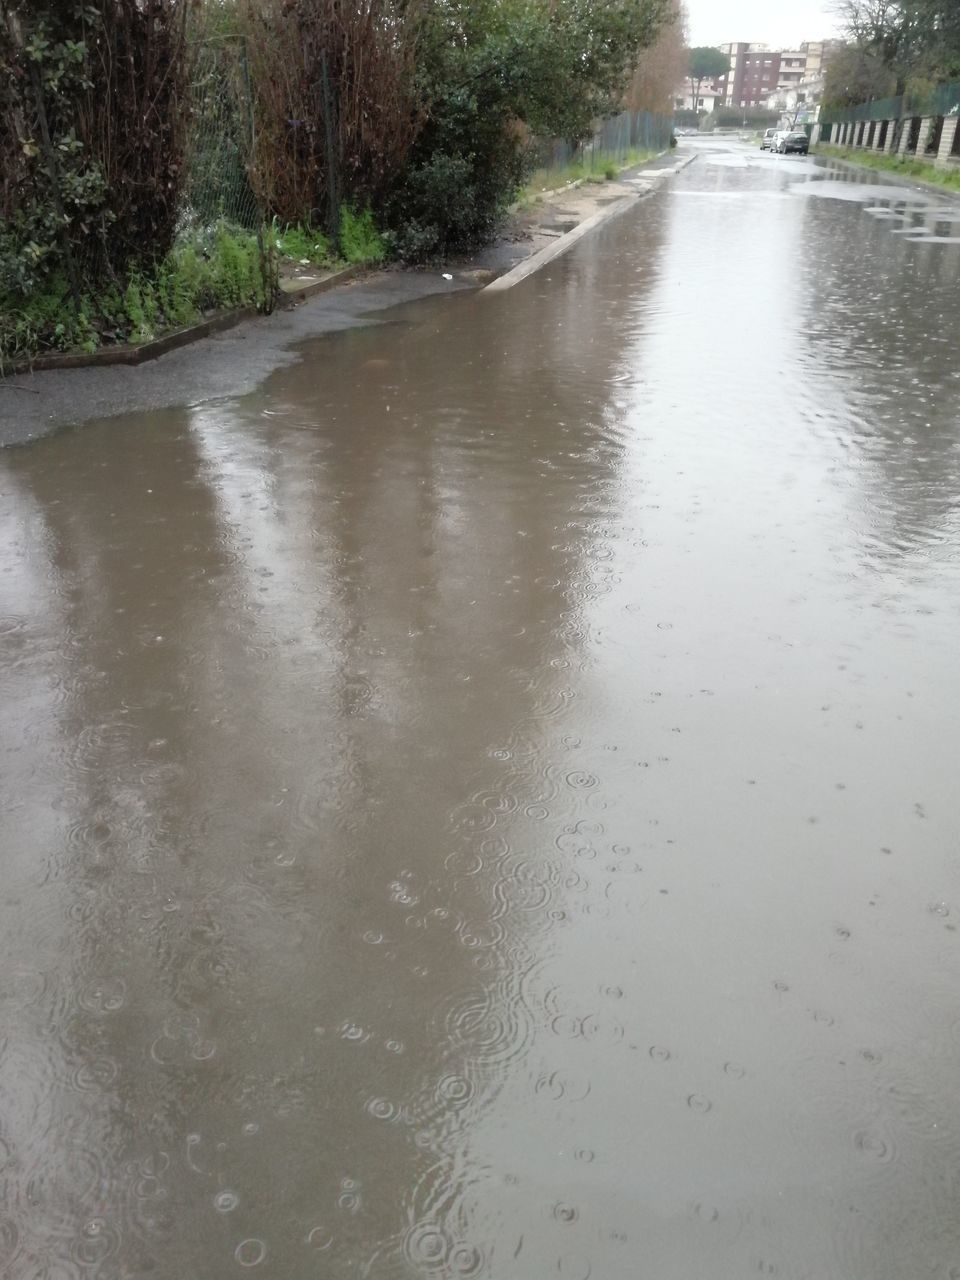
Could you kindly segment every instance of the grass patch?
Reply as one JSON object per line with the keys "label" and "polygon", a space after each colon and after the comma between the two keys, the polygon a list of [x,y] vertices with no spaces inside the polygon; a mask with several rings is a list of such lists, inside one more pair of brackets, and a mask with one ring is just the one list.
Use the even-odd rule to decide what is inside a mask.
{"label": "grass patch", "polygon": [[289,225],[281,231],[274,223],[274,241],[276,249],[281,258],[303,265],[311,265],[320,267],[335,265],[329,240],[323,233],[316,229],[302,224],[294,226]]}
{"label": "grass patch", "polygon": [[594,151],[584,158],[560,167],[537,169],[532,173],[522,189],[520,200],[529,199],[544,191],[559,188],[574,182],[611,180],[625,170],[654,158],[662,152],[639,149],[631,149],[625,154]]}
{"label": "grass patch", "polygon": [[949,190],[960,191],[960,166],[944,169],[938,168],[931,161],[919,160],[912,156],[902,157],[838,147],[827,144],[818,144],[814,150],[815,154],[838,158],[878,171],[891,173],[923,181]]}
{"label": "grass patch", "polygon": [[[154,268],[130,270],[122,282],[92,288],[78,300],[72,294],[64,272],[52,271],[31,292],[0,291],[0,374],[13,364],[48,352],[71,351],[93,352],[103,345],[147,342],[169,330],[191,325],[213,312],[265,305],[265,291],[257,235],[222,221],[214,226],[184,235]],[[345,263],[361,265],[383,262],[388,253],[368,208],[359,212],[346,205],[341,211],[341,255],[335,257],[329,238],[310,225],[271,227],[272,271],[280,259],[329,269]]]}
{"label": "grass patch", "polygon": [[357,212],[349,204],[341,208],[340,225],[341,256],[349,263],[359,265],[380,263],[385,259],[387,251],[385,242],[375,225],[370,208]]}
{"label": "grass patch", "polygon": [[375,224],[370,209],[355,211],[351,205],[343,205],[340,212],[340,256],[335,255],[330,239],[316,228],[302,224],[281,229],[274,227],[274,242],[280,258],[298,264],[332,269],[340,264],[363,265],[381,263],[387,256],[386,244]]}
{"label": "grass patch", "polygon": [[264,284],[256,235],[223,223],[181,239],[152,271],[131,270],[124,285],[112,284],[74,299],[64,274],[55,272],[46,277],[43,287],[26,294],[8,292],[0,296],[0,372],[8,364],[46,352],[74,350],[92,352],[104,344],[145,343],[165,331],[194,323],[208,312],[250,306],[262,307],[265,301]]}

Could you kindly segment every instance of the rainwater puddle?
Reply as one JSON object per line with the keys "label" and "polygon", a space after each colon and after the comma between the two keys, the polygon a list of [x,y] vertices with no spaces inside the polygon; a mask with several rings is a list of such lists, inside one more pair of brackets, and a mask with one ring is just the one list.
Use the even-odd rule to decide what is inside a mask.
{"label": "rainwater puddle", "polygon": [[748,152],[731,163],[696,163],[514,291],[427,298],[382,317],[394,322],[314,338],[254,392],[102,421],[0,454],[0,731],[3,896],[0,900],[0,1270],[7,1279],[283,1277],[737,1280],[756,1274],[872,1280],[949,1276],[960,1260],[954,1187],[960,1154],[957,601],[960,597],[960,449],[955,328],[960,251],[906,244],[859,207],[906,196],[869,182],[814,181],[791,200],[790,165],[753,164]]}
{"label": "rainwater puddle", "polygon": [[790,189],[796,194],[821,198],[864,203],[885,200],[915,208],[924,208],[933,204],[931,199],[901,186],[872,183],[864,181],[819,178]]}

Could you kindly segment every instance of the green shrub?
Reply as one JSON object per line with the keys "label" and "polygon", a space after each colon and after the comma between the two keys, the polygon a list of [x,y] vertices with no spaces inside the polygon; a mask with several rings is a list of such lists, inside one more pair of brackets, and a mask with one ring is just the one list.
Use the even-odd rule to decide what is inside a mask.
{"label": "green shrub", "polygon": [[129,324],[129,339],[133,342],[142,342],[148,340],[154,336],[149,324],[144,304],[142,285],[142,278],[138,273],[131,277],[124,293],[124,311]]}
{"label": "green shrub", "polygon": [[389,242],[396,255],[407,261],[420,261],[465,250],[489,240],[506,208],[519,192],[523,163],[521,153],[505,140],[499,148],[491,147],[484,152],[468,154],[438,150],[427,159],[409,170],[401,187],[395,193],[388,210],[394,230]]}
{"label": "green shrub", "polygon": [[380,263],[386,257],[387,247],[383,237],[376,228],[371,210],[367,208],[357,213],[350,205],[344,205],[340,212],[340,241],[341,255],[348,263],[355,264]]}
{"label": "green shrub", "polygon": [[23,292],[12,290],[0,291],[0,366],[50,350],[93,350],[103,343],[148,341],[165,330],[190,324],[207,311],[264,304],[264,287],[257,238],[250,233],[224,223],[178,241],[168,255],[151,270],[131,267],[122,290],[113,284],[76,302],[62,273],[47,274],[42,286]]}
{"label": "green shrub", "polygon": [[316,266],[330,265],[332,258],[329,240],[323,233],[311,227],[302,224],[287,226],[281,231],[274,228],[274,240],[276,248],[282,257],[301,263],[307,261]]}
{"label": "green shrub", "polygon": [[522,186],[530,137],[559,137],[575,144],[593,133],[596,120],[616,111],[640,50],[652,44],[664,25],[676,16],[677,6],[664,0],[632,0],[600,5],[577,0],[555,0],[550,4],[472,0],[470,4],[426,6],[416,70],[420,98],[428,106],[405,169],[379,212],[390,231],[390,245],[401,258],[414,261],[472,249],[489,240]]}

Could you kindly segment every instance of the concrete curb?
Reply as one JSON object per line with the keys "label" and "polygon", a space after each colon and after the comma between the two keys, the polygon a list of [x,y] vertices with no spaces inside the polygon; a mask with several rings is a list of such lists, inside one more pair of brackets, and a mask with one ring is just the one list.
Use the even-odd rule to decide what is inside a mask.
{"label": "concrete curb", "polygon": [[[651,186],[648,190],[625,196],[593,214],[568,232],[561,238],[549,244],[521,262],[480,290],[484,294],[504,291],[511,288],[563,254],[582,238],[601,224],[633,207],[637,200],[653,194],[655,187]],[[685,158],[671,169],[637,170],[636,179],[665,178],[674,175],[692,163],[696,155]]]}
{"label": "concrete curb", "polygon": [[[260,315],[256,308],[246,307],[217,313],[200,322],[170,331],[141,344],[121,344],[101,348],[94,352],[58,352],[17,361],[0,370],[0,379],[22,373],[116,365],[137,366],[207,337],[231,329],[243,321]],[[355,278],[362,269],[357,266],[350,266],[294,290],[281,289],[276,305],[288,308]]]}
{"label": "concrete curb", "polygon": [[622,212],[635,203],[637,196],[625,196],[589,217],[564,235],[533,254],[481,290],[483,294],[507,290],[533,274],[548,263],[562,255],[583,237],[602,223]]}
{"label": "concrete curb", "polygon": [[196,324],[171,331],[157,338],[138,345],[122,344],[101,348],[94,352],[58,352],[18,361],[4,368],[1,376],[5,377],[22,373],[116,365],[138,365],[213,334],[229,329],[243,321],[258,314],[255,308],[244,308],[217,314]]}

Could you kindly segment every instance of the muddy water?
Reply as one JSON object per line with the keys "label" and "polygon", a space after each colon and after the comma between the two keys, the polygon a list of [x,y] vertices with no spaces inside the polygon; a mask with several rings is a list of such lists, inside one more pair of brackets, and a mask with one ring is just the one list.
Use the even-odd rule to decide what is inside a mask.
{"label": "muddy water", "polygon": [[324,337],[251,396],[94,424],[0,456],[3,838],[0,925],[0,1260],[12,1280],[420,1277],[724,1280],[754,1275],[871,1280],[960,1276],[956,1181],[960,1157],[960,863],[957,836],[960,382],[953,336],[960,254],[936,205],[864,184],[805,162],[709,150],[670,187],[507,295],[431,300],[391,314],[389,325]]}

